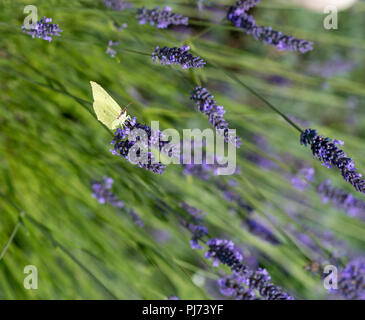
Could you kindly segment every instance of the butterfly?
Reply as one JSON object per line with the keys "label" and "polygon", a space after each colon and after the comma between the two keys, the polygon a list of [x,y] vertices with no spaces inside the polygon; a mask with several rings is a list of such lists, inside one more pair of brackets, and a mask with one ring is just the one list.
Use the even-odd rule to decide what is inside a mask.
{"label": "butterfly", "polygon": [[96,114],[98,120],[111,130],[116,130],[119,126],[123,128],[127,120],[130,120],[131,118],[127,113],[127,109],[131,102],[126,107],[122,109],[114,99],[98,84],[96,82],[90,81],[94,101],[93,102],[93,107]]}

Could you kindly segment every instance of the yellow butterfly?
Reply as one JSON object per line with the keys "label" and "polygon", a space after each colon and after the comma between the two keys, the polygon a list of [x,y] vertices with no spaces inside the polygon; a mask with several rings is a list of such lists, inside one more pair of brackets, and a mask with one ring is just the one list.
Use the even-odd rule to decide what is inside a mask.
{"label": "yellow butterfly", "polygon": [[131,103],[127,105],[123,110],[114,99],[98,84],[96,82],[90,81],[94,101],[93,106],[95,112],[98,120],[111,130],[114,130],[119,127],[123,127],[126,121],[131,119],[129,115],[127,115],[127,108]]}

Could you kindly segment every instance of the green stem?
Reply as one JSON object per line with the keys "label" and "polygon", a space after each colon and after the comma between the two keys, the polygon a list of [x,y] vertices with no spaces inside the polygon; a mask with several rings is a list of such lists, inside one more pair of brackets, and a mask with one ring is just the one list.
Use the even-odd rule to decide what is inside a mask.
{"label": "green stem", "polygon": [[265,98],[253,89],[247,85],[235,75],[228,72],[222,67],[220,67],[216,64],[210,61],[209,63],[214,67],[223,71],[230,78],[238,83],[267,105],[268,107],[278,114],[287,122],[294,128],[300,132],[301,134],[304,130],[302,129],[290,119],[270,102]]}

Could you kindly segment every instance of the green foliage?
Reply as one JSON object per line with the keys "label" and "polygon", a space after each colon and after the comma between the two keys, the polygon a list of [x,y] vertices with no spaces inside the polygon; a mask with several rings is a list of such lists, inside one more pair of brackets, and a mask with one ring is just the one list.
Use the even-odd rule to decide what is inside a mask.
{"label": "green foliage", "polygon": [[[313,159],[309,150],[299,145],[299,133],[229,75],[233,75],[258,92],[286,114],[309,123],[322,134],[345,141],[345,151],[354,157],[360,171],[365,172],[364,127],[365,112],[361,105],[365,95],[364,70],[359,67],[349,73],[326,79],[306,72],[313,62],[323,63],[337,54],[362,66],[364,62],[364,4],[340,14],[340,30],[329,31],[322,28],[323,16],[280,2],[264,1],[255,13],[259,22],[315,42],[315,51],[305,55],[277,51],[234,29],[211,11],[198,12],[193,1],[148,1],[148,7],[170,5],[175,12],[189,16],[192,29],[160,30],[150,25],[139,25],[132,10],[114,12],[106,9],[101,2],[88,0],[42,0],[38,1],[1,1],[0,6],[0,192],[0,251],[0,299],[164,299],[172,294],[184,299],[208,299],[217,296],[217,291],[207,289],[225,268],[213,268],[200,251],[190,249],[189,234],[179,223],[179,203],[183,200],[207,213],[205,220],[211,235],[232,239],[237,245],[250,251],[271,274],[274,282],[298,298],[321,299],[327,294],[320,281],[303,268],[316,256],[287,231],[288,225],[305,234],[306,227],[323,232],[328,229],[348,245],[349,251],[359,250],[365,246],[365,224],[322,202],[313,185],[302,193],[293,187],[289,177],[297,171],[298,160],[316,168],[316,182],[329,178],[337,185],[352,192],[338,172],[328,170]],[[279,246],[270,245],[241,227],[243,212],[236,216],[215,185],[183,174],[180,166],[170,165],[162,176],[157,176],[109,153],[111,133],[97,121],[93,112],[90,80],[100,83],[121,106],[133,101],[128,113],[143,122],[160,120],[160,129],[175,128],[180,132],[186,128],[210,128],[206,118],[197,111],[189,98],[191,89],[201,80],[214,94],[217,102],[225,106],[227,119],[244,142],[236,155],[242,171],[235,189],[273,229],[282,242]],[[164,67],[153,63],[149,55],[157,45],[178,46],[186,42],[208,63],[205,68],[196,72],[183,71],[178,67]],[[115,193],[141,216],[146,226],[140,229],[129,218],[108,205],[101,205],[91,196],[90,179],[112,176],[115,181]],[[36,4],[40,16],[50,17],[65,31],[51,42],[33,38],[21,32],[24,4]],[[279,168],[265,171],[245,157],[250,151],[271,159],[278,155],[290,161],[275,160]],[[25,265],[36,265],[39,273],[39,290],[26,290],[23,286]],[[272,151],[260,150],[253,141],[253,134],[266,138]],[[115,60],[105,53],[109,40],[120,41]],[[267,80],[274,75],[285,77],[291,82],[286,88]],[[353,97],[360,100],[359,108],[351,109],[346,102]],[[117,31],[112,22],[129,24],[125,30]],[[167,240],[155,240],[158,232],[163,232]],[[204,286],[196,280],[197,274],[205,280]],[[129,1],[141,7],[146,1]],[[300,217],[299,222],[293,219],[290,211]],[[335,246],[326,251],[328,255],[337,250]],[[162,201],[169,206],[166,210],[159,205]],[[232,1],[217,1],[228,6]],[[218,177],[228,183],[230,177]]]}

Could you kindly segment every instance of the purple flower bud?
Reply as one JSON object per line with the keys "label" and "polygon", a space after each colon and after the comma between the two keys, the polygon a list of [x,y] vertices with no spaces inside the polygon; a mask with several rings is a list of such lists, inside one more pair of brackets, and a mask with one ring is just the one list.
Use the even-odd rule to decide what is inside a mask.
{"label": "purple flower bud", "polygon": [[331,169],[333,165],[341,171],[343,178],[353,186],[354,186],[356,190],[360,192],[365,193],[365,181],[360,173],[358,173],[354,163],[352,159],[348,157],[344,151],[340,149],[337,145],[341,145],[344,143],[341,141],[333,140],[329,138],[318,135],[316,130],[307,129],[302,132],[300,139],[300,143],[306,146],[310,144],[313,155],[321,162],[327,167]]}
{"label": "purple flower bud", "polygon": [[[166,166],[159,162],[155,162],[151,151],[153,146],[158,146],[160,152],[165,151],[164,149],[169,143],[168,139],[165,138],[160,131],[152,131],[149,126],[137,122],[135,117],[125,122],[123,129],[118,127],[114,133],[114,138],[111,143],[115,146],[110,150],[114,154],[119,155],[126,159],[129,159],[128,155],[131,148],[136,148],[136,155],[139,156],[145,151],[147,156],[147,161],[140,161],[136,164],[141,168],[144,168],[158,174],[162,174],[165,170]],[[136,141],[131,141],[127,139],[133,129],[140,129],[144,132],[147,143],[143,146],[141,138],[136,145]],[[174,146],[170,146],[172,147],[167,151],[167,155],[171,157],[174,156]]]}
{"label": "purple flower bud", "polygon": [[221,293],[226,296],[232,296],[237,300],[258,300],[260,299],[256,297],[255,293],[252,289],[247,287],[247,281],[245,281],[245,279],[241,277],[236,274],[229,276],[225,276],[224,278],[220,278],[218,281],[219,288]]}
{"label": "purple flower bud", "polygon": [[32,38],[41,38],[50,42],[52,41],[52,36],[60,36],[59,32],[63,32],[62,31],[57,24],[52,24],[52,19],[50,18],[44,17],[44,18],[40,20],[37,24],[35,28],[29,29],[25,29],[25,26],[22,26],[22,31],[32,36]]}
{"label": "purple flower bud", "polygon": [[330,181],[326,180],[318,186],[317,190],[318,194],[322,196],[322,201],[325,203],[330,202],[334,207],[339,208],[347,212],[351,216],[358,218],[365,221],[365,201],[356,198],[351,194],[345,191],[335,187],[331,186]]}
{"label": "purple flower bud", "polygon": [[120,0],[104,0],[104,2],[105,6],[106,6],[112,10],[117,11],[121,11],[125,9],[133,7],[133,5],[132,3]]}
{"label": "purple flower bud", "polygon": [[228,11],[227,17],[236,27],[241,29],[248,34],[252,34],[256,39],[268,44],[275,46],[279,50],[300,51],[298,52],[304,53],[313,49],[313,43],[302,39],[298,39],[292,36],[282,34],[281,32],[273,30],[271,27],[266,27],[258,26],[252,15],[247,14],[247,10],[257,5],[259,1],[251,0],[242,0],[237,2],[235,6],[231,6]]}
{"label": "purple flower bud", "polygon": [[171,8],[165,6],[160,12],[158,5],[153,9],[149,10],[144,7],[137,9],[136,19],[137,18],[140,24],[144,24],[149,23],[152,25],[156,24],[158,28],[166,28],[170,25],[188,25],[188,17],[177,14],[171,12]]}
{"label": "purple flower bud", "polygon": [[223,106],[217,106],[217,105],[213,97],[207,89],[202,87],[197,87],[192,91],[191,99],[196,103],[198,107],[200,112],[204,113],[209,118],[209,122],[213,125],[218,132],[223,135],[225,141],[232,144],[238,148],[241,144],[240,138],[235,135],[230,134],[229,131],[228,124],[225,120],[223,116],[225,112]]}
{"label": "purple flower bud", "polygon": [[[91,181],[92,185],[92,189],[93,191],[92,196],[97,199],[100,204],[109,204],[118,209],[124,208],[124,202],[121,200],[111,191],[114,181],[111,177],[104,177],[102,181],[97,181],[93,180]],[[132,221],[140,227],[144,226],[143,222],[138,215],[133,209],[125,209],[125,212],[131,217]]]}
{"label": "purple flower bud", "polygon": [[111,205],[116,208],[120,208],[119,209],[124,207],[124,202],[119,199],[110,189],[111,189],[114,182],[112,178],[107,177],[103,177],[103,181],[92,181],[92,186],[93,194],[92,192],[93,197],[97,199],[99,203],[103,204],[107,203]]}
{"label": "purple flower bud", "polygon": [[207,242],[209,249],[205,254],[205,258],[213,259],[213,266],[218,266],[219,263],[225,264],[232,270],[233,274],[241,277],[243,282],[247,283],[249,288],[258,291],[262,298],[269,300],[292,300],[293,298],[271,282],[271,278],[266,269],[259,269],[255,271],[250,270],[247,266],[242,263],[243,257],[241,253],[236,249],[232,241],[217,239],[212,239]]}
{"label": "purple flower bud", "polygon": [[338,289],[341,294],[347,299],[356,300],[365,300],[365,257],[360,257],[351,261],[344,269],[339,275],[338,285]]}
{"label": "purple flower bud", "polygon": [[187,45],[178,48],[177,47],[171,48],[166,47],[162,48],[157,46],[155,50],[152,54],[152,58],[155,64],[159,60],[162,65],[169,65],[173,64],[182,66],[182,69],[193,68],[202,68],[206,63],[199,57],[195,57],[187,51],[191,48]]}

